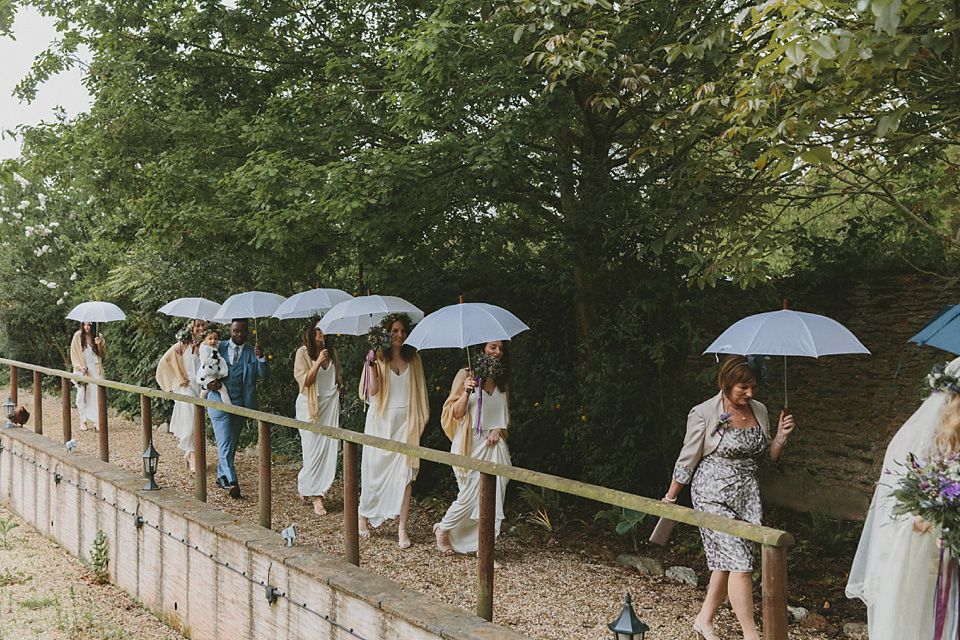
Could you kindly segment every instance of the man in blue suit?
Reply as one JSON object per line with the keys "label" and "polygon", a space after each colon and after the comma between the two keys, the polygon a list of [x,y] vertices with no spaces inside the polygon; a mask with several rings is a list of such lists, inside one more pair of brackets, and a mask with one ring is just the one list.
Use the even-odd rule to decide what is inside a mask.
{"label": "man in blue suit", "polygon": [[[248,335],[248,319],[233,319],[230,329],[231,339],[218,342],[218,351],[228,364],[228,377],[208,383],[209,400],[221,401],[220,390],[224,386],[233,405],[258,410],[256,378],[265,379],[269,376],[269,367],[259,342],[253,346],[246,343]],[[240,433],[246,421],[243,417],[212,408],[207,408],[212,423],[218,450],[217,485],[228,492],[232,498],[242,498],[234,465],[235,454]]]}

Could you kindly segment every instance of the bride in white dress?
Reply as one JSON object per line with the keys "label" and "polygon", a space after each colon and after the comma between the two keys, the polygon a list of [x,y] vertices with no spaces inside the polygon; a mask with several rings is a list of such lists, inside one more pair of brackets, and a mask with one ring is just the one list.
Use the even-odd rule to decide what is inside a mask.
{"label": "bride in white dress", "polygon": [[[892,513],[897,500],[891,495],[905,471],[903,464],[910,452],[925,460],[936,454],[938,447],[944,452],[955,451],[960,439],[960,396],[950,392],[933,392],[899,430],[888,446],[883,463],[883,469],[869,509],[846,589],[846,597],[862,599],[868,606],[868,632],[871,640],[903,640],[909,638],[926,640],[957,637],[958,613],[954,596],[948,616],[948,624],[942,635],[936,637],[934,629],[937,581],[940,551],[929,524],[909,514],[897,516]],[[947,364],[945,374],[952,376],[960,376],[960,357]]]}
{"label": "bride in white dress", "polygon": [[[391,349],[378,350],[374,356],[368,356],[365,373],[361,378],[360,397],[370,401],[364,430],[366,434],[418,445],[429,414],[425,380],[421,360],[415,349],[404,344],[411,327],[411,319],[405,314],[390,314],[380,324],[391,334]],[[398,545],[404,550],[411,545],[406,529],[412,483],[419,469],[419,459],[372,447],[364,447],[361,465],[361,492],[358,509],[360,538],[370,538],[368,526],[376,528],[386,520],[398,517]]]}
{"label": "bride in white dress", "polygon": [[[94,324],[87,322],[83,322],[80,329],[74,334],[71,342],[70,355],[73,372],[95,378],[103,378],[102,359],[105,352],[105,345],[103,337],[99,335]],[[74,383],[77,387],[76,404],[79,416],[80,430],[87,430],[91,424],[99,431],[98,386],[94,384],[82,383]]]}
{"label": "bride in white dress", "polygon": [[[304,344],[296,353],[294,363],[294,376],[299,385],[300,392],[296,400],[296,419],[330,427],[340,427],[340,389],[342,385],[339,360],[330,339],[312,321],[304,336]],[[313,496],[315,514],[323,516],[327,514],[324,502],[324,496],[335,478],[339,446],[339,441],[315,432],[301,429],[299,433],[301,438],[303,466],[298,475],[298,491],[304,501]]]}
{"label": "bride in white dress", "polygon": [[[506,443],[506,436],[509,425],[509,389],[505,379],[485,378],[480,389],[475,379],[466,368],[457,373],[450,395],[444,405],[441,422],[445,432],[452,442],[451,452],[481,460],[509,465],[511,461]],[[438,548],[444,554],[477,552],[478,546],[480,472],[461,468],[454,468],[459,490],[458,496],[448,509],[443,519],[433,527]],[[495,522],[495,536],[499,535],[503,514],[503,503],[508,479],[497,476]],[[483,352],[500,362],[504,353],[504,345],[500,340],[484,344]],[[476,429],[479,414],[480,434]],[[482,393],[482,404],[479,400]]]}

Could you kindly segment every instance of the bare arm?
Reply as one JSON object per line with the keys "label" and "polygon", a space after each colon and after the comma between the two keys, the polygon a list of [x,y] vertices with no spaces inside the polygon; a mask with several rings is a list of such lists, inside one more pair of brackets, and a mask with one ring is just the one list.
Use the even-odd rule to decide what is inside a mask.
{"label": "bare arm", "polygon": [[787,413],[787,409],[782,409],[778,426],[777,434],[771,443],[770,450],[770,456],[772,460],[776,462],[779,458],[795,426],[792,414]]}

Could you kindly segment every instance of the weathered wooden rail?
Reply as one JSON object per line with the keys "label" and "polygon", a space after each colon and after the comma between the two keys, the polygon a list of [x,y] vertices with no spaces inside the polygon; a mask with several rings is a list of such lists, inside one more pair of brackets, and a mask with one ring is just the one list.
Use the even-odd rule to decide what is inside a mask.
{"label": "weathered wooden rail", "polygon": [[[109,461],[109,437],[105,388],[141,395],[142,419],[144,449],[153,438],[149,398],[159,398],[195,404],[195,498],[206,502],[206,452],[204,407],[212,407],[257,421],[259,442],[259,525],[271,529],[271,508],[270,425],[275,424],[319,433],[343,442],[345,561],[360,565],[358,525],[359,484],[358,477],[358,444],[404,454],[448,466],[467,468],[481,473],[480,534],[478,557],[477,615],[492,621],[493,607],[495,490],[497,476],[616,506],[623,507],[736,536],[762,544],[762,619],[764,640],[787,640],[787,547],[795,542],[788,532],[707,513],[645,497],[518,467],[503,465],[333,427],[304,422],[291,418],[199,398],[166,392],[109,380],[98,379],[0,357],[0,364],[11,366],[11,397],[16,403],[18,369],[33,370],[35,416],[41,415],[42,375],[60,376],[62,393],[63,441],[72,438],[70,380],[99,385],[99,451],[101,460]],[[34,420],[36,433],[42,433],[42,422]]]}

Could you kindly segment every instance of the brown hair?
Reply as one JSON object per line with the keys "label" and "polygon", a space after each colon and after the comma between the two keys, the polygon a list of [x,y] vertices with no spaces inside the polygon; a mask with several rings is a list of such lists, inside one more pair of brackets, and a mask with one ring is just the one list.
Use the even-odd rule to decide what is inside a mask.
{"label": "brown hair", "polygon": [[749,368],[746,356],[736,355],[726,355],[723,360],[720,367],[717,380],[719,389],[728,396],[734,385],[743,383],[756,382],[756,377],[753,371]]}
{"label": "brown hair", "polygon": [[[384,317],[380,322],[380,326],[390,333],[394,322],[400,322],[408,336],[411,332],[412,320],[408,314],[404,313],[393,313]],[[400,349],[400,355],[405,362],[410,362],[416,355],[416,349],[404,343]],[[378,349],[377,356],[382,362],[389,362],[391,357],[388,350]]]}
{"label": "brown hair", "polygon": [[219,339],[221,331],[218,324],[211,322],[206,322],[202,327],[200,333],[200,338],[201,340],[205,339],[208,334],[212,333],[217,333]]}
{"label": "brown hair", "polygon": [[[307,350],[307,354],[312,362],[319,356],[319,351],[316,346],[315,339],[315,334],[318,329],[316,325],[320,318],[312,318],[303,335],[303,344]],[[335,368],[335,375],[338,387],[342,387],[343,384],[340,373],[340,363],[334,341],[331,336],[324,334],[324,348],[328,350],[328,355]]]}

